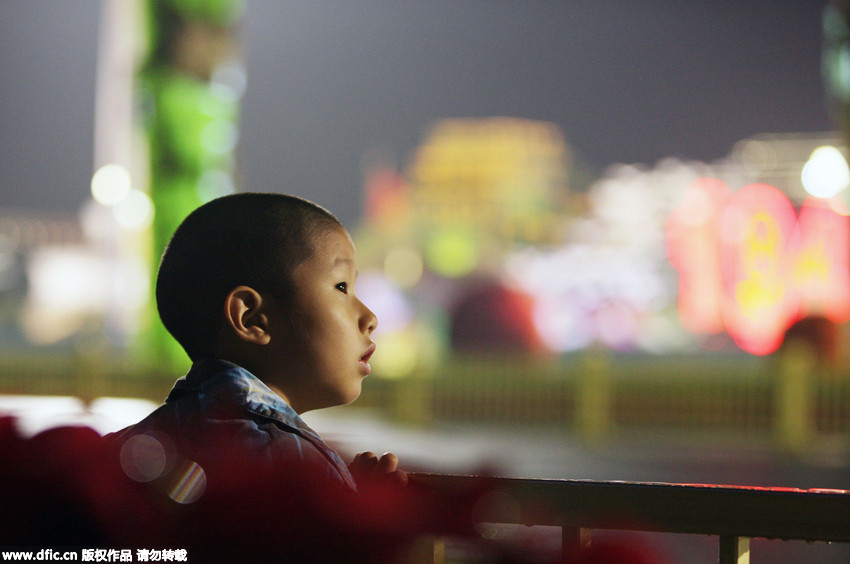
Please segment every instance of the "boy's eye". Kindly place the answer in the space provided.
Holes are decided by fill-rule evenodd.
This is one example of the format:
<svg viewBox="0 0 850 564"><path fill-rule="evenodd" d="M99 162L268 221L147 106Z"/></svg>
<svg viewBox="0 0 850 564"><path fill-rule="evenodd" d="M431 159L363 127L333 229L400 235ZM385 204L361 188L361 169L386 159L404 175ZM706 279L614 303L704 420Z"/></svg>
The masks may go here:
<svg viewBox="0 0 850 564"><path fill-rule="evenodd" d="M335 285L336 289L343 293L347 293L348 288L348 284L346 282L342 282Z"/></svg>

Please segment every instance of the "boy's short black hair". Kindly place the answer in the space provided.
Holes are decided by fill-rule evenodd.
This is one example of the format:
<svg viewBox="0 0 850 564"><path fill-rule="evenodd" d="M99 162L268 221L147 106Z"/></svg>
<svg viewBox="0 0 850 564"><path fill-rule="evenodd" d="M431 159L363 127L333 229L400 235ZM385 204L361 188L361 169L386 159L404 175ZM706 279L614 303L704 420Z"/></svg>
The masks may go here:
<svg viewBox="0 0 850 564"><path fill-rule="evenodd" d="M249 286L262 293L268 293L284 299L292 295L291 274L295 267L313 254L315 238L333 227L341 227L340 221L327 210L307 200L290 195L267 193L238 193L218 198L201 206L188 215L174 233L162 256L156 282L156 299L158 312L165 327L180 344L193 361L213 354L217 336L223 317L223 305L228 292L240 285Z"/></svg>

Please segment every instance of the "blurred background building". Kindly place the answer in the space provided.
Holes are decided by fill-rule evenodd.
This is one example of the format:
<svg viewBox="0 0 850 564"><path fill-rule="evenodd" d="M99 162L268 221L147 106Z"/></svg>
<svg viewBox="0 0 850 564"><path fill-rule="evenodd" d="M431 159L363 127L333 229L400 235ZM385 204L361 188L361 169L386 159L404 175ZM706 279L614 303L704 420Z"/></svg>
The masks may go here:
<svg viewBox="0 0 850 564"><path fill-rule="evenodd" d="M0 4L0 391L8 395L67 396L90 402L104 395L160 401L188 361L158 324L151 301L151 276L169 233L192 208L214 197L243 189L302 194L336 212L356 238L361 266L357 291L380 317L375 369L359 402L345 410L432 429L439 424L508 424L560 433L598 447L624 437L654 442L672 432L690 444L709 436L788 454L818 451L842 469L849 453L850 389L846 324L850 316L850 172L847 165L848 25L844 3L837 2L626 2L279 2L268 0L90 0L66 3L8 0Z"/></svg>
<svg viewBox="0 0 850 564"><path fill-rule="evenodd" d="M465 470L489 460L524 475L750 483L804 487L844 487L850 452L850 382L847 325L850 315L850 201L846 113L850 93L847 9L843 2L565 2L418 1L284 2L269 0L82 0L71 2L8 0L0 3L0 388L2 409L28 420L33 431L76 414L103 431L134 419L161 400L189 362L158 324L150 295L157 259L170 233L190 210L216 196L243 190L288 192L307 197L335 211L353 234L360 255L357 293L380 317L374 368L360 401L339 411L400 448L424 466ZM314 424L352 449L361 438L349 421L317 414ZM512 458L481 434L484 428L533 450ZM439 446L392 435L400 429L453 434Z"/></svg>
<svg viewBox="0 0 850 564"><path fill-rule="evenodd" d="M532 399L512 416L582 428L592 435L624 425L633 395L618 388L697 364L717 382L749 382L767 396L754 409L758 427L778 417L774 359L798 322L813 366L839 375L817 389L797 424L845 432L844 325L850 315L847 149L843 129L847 23L840 4L703 6L701 18L683 18L682 8L659 2L638 9L573 3L551 6L420 3L312 6L241 0L81 2L74 7L13 1L3 4L3 64L2 255L2 347L12 391L98 393L97 387L77 391L67 378L94 370L121 391L127 378L148 398L161 398L163 381L186 368L186 358L159 326L151 301L151 280L160 251L180 220L203 201L239 190L272 190L301 194L335 210L354 234L362 258L358 291L381 318L372 400L380 409L409 413L421 423L446 417L437 406L453 404L458 416L475 401L452 400L460 381L492 380L480 413L503 418L496 395L509 403L538 386L568 386L549 417ZM417 407L387 405L411 399L390 391L417 380ZM603 375L604 385L585 385L588 363ZM673 415L653 409L660 425ZM607 34L629 20L629 32ZM87 33L68 35L70 22ZM711 404L705 417L725 408Z"/></svg>

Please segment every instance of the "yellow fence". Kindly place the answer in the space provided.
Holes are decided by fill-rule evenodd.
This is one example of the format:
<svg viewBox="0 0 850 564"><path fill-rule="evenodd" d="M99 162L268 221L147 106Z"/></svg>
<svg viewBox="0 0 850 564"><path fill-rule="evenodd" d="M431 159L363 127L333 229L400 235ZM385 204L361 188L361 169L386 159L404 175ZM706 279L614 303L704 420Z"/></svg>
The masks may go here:
<svg viewBox="0 0 850 564"><path fill-rule="evenodd" d="M717 355L666 357L588 354L559 359L550 359L482 356L453 359L431 374L391 381L377 374L367 379L361 398L348 409L370 408L398 421L423 426L435 421L505 424L558 428L592 441L622 433L662 430L731 433L738 437L774 437L778 446L790 450L804 449L814 435L850 434L850 376L834 369L796 372L765 358ZM178 374L111 359L75 357L5 357L0 360L0 394L72 395L87 399L108 396L145 398L162 402Z"/></svg>

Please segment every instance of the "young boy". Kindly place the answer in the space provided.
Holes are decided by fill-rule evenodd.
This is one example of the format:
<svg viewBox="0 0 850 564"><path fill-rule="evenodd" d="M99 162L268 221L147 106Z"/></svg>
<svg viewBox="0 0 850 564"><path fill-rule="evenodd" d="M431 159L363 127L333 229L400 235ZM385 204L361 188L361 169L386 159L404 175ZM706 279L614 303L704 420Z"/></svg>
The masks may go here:
<svg viewBox="0 0 850 564"><path fill-rule="evenodd" d="M323 208L304 199L280 194L240 193L213 200L192 212L177 229L162 257L156 283L157 308L164 325L185 350L193 363L191 370L176 383L164 404L140 422L108 437L126 447L134 437L145 436L172 443L175 451L203 467L226 457L272 466L281 464L354 491L358 482L376 479L405 484L407 474L397 469L397 458L389 453L379 458L371 453L359 453L348 467L299 416L306 411L350 403L360 395L362 381L370 372L369 360L375 349L371 336L377 324L376 316L355 296L356 254L352 240L337 218Z"/></svg>

